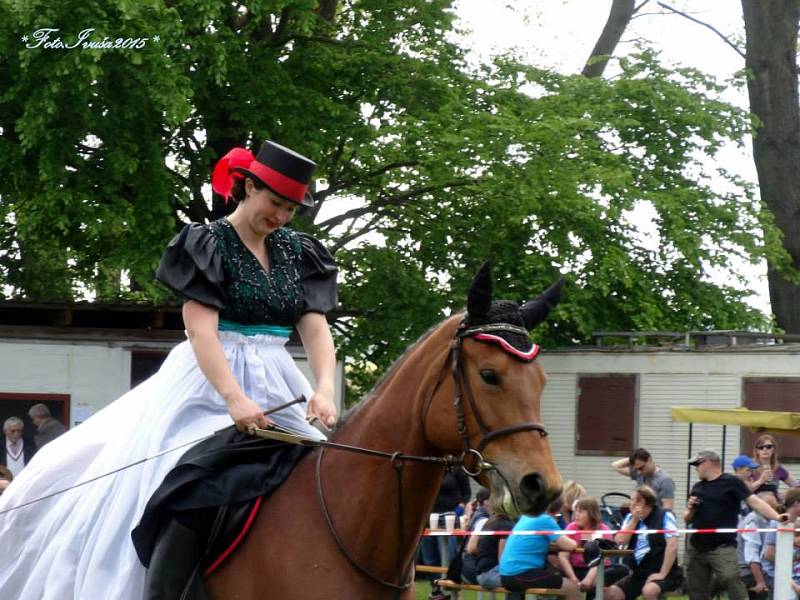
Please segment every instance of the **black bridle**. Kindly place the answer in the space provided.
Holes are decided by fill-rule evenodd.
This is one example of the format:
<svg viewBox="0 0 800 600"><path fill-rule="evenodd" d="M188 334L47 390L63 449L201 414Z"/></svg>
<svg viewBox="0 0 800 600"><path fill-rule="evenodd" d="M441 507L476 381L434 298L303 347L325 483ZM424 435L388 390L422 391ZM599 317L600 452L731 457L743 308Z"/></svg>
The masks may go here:
<svg viewBox="0 0 800 600"><path fill-rule="evenodd" d="M461 346L464 339L483 333L506 332L528 336L528 332L524 328L508 324L492 324L470 327L465 327L462 323L455 335L450 351L450 358L455 387L455 405L458 433L461 438L463 450L461 460L462 468L469 476L476 477L486 470L490 470L492 466L483 460L482 452L490 442L502 437L525 431L537 431L543 438L548 435L546 428L541 423L529 422L493 430L487 426L479 410L461 359ZM463 399L465 395L482 436L476 449L471 446L465 418ZM467 464L468 459L478 466L473 470Z"/></svg>
<svg viewBox="0 0 800 600"><path fill-rule="evenodd" d="M355 569L376 583L394 590L396 598L412 585L413 573L409 576L400 578L401 583L390 582L372 573L352 556L337 533L324 496L321 469L324 450L329 448L388 458L397 475L398 489L397 501L398 527L398 542L396 568L399 573L409 573L411 565L402 565L404 533L402 483L402 468L406 461L432 464L448 468L460 464L465 473L474 478L484 471L495 469L493 465L484 461L482 453L488 444L501 437L527 431L537 431L542 438L548 436L545 428L541 423L531 422L492 430L486 424L481 415L463 366L461 347L463 340L481 333L506 332L529 335L524 328L508 324L490 324L466 328L462 322L455 334L448 355L455 386L455 396L456 424L458 433L461 438L463 450L459 458L448 455L444 457L406 455L399 452L390 453L338 443L321 441L313 444L320 446L315 467L315 485L323 518L340 552ZM465 395L482 436L476 448L472 447L467 427L463 399ZM437 389L438 383L428 397L423 412L425 414ZM476 464L471 469L467 462Z"/></svg>

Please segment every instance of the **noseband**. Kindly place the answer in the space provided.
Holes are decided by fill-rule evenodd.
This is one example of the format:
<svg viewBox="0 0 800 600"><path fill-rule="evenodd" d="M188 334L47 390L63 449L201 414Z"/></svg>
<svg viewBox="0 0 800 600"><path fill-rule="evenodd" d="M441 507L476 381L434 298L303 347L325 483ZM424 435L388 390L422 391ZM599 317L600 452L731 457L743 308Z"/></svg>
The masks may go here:
<svg viewBox="0 0 800 600"><path fill-rule="evenodd" d="M466 328L462 323L456 333L450 349L450 358L455 387L455 405L458 433L461 438L463 450L461 460L462 468L466 474L475 477L484 471L492 469L492 465L484 461L482 452L489 443L504 436L526 431L537 431L542 438L548 435L546 428L541 423L529 422L493 430L487 426L479 410L467 376L464 371L461 350L463 339L477 335L496 332L509 332L528 336L527 329L509 324L490 324ZM463 399L465 395L482 436L476 449L471 446L466 423ZM475 464L474 469L467 463Z"/></svg>

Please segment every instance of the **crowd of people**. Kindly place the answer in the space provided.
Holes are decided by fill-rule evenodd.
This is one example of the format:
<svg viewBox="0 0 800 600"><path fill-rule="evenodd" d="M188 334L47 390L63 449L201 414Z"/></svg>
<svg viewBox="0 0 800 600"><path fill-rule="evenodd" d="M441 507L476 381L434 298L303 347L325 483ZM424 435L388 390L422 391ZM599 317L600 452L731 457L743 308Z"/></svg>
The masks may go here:
<svg viewBox="0 0 800 600"><path fill-rule="evenodd" d="M50 410L45 404L38 403L29 408L28 415L33 425L36 429L36 434L31 438L24 435L25 424L22 418L15 416L8 417L3 423L3 452L0 452L0 495L6 489L15 476L19 475L24 467L28 464L38 450L66 431L64 425L52 417Z"/></svg>
<svg viewBox="0 0 800 600"><path fill-rule="evenodd" d="M611 469L633 481L629 502L613 513L601 514L600 504L576 481L565 482L561 495L543 514L512 517L499 513L492 505L488 491L482 488L471 502L465 499L460 505L464 510L464 528L472 534L483 531L511 531L511 536L470 535L460 548L461 579L491 589L505 586L511 599L522 598L526 588L561 589L569 600L586 593L587 599L593 598L597 573L599 539L609 540L602 547L627 550L622 558L604 559L604 596L612 600L656 599L664 593L681 590L692 600L706 599L726 591L730 600L767 600L774 586L776 533L755 530L776 529L781 521L800 519L800 485L779 461L777 443L771 435L761 435L755 442L752 455L737 455L726 473L719 454L711 449L699 451L688 463L695 468L698 481L693 485L681 516L688 529L752 529L744 533L690 533L680 565L678 533L651 533L655 530L677 530L674 480L643 447L612 463ZM795 538L792 588L800 596L800 535ZM513 535L533 531L557 532L544 535Z"/></svg>

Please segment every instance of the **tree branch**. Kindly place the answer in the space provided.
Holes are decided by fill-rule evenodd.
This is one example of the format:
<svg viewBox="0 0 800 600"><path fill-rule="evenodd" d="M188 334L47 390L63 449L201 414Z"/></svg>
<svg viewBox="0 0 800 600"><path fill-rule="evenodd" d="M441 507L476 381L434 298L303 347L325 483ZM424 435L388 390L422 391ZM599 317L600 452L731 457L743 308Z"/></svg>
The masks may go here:
<svg viewBox="0 0 800 600"><path fill-rule="evenodd" d="M614 0L612 5L607 22L592 51L582 71L582 75L589 78L596 78L602 75L619 41L636 9L634 0Z"/></svg>
<svg viewBox="0 0 800 600"><path fill-rule="evenodd" d="M746 58L744 53L732 42L723 34L713 26L694 17L682 11L676 9L658 0L658 5L665 9L684 17L691 21L692 21L709 29L718 36L744 59Z"/></svg>
<svg viewBox="0 0 800 600"><path fill-rule="evenodd" d="M353 209L324 221L318 225L322 230L329 231L347 220L357 218L370 213L378 209L401 205L411 199L429 192L444 188L461 187L470 185L474 182L470 180L466 181L454 182L433 186L429 186L409 191L402 194L387 196L365 206Z"/></svg>
<svg viewBox="0 0 800 600"><path fill-rule="evenodd" d="M345 181L338 181L334 184L332 183L327 189L320 192L320 197L324 198L334 193L339 191L366 181L372 178L384 174L393 169L407 167L411 167L419 165L419 161L398 161L383 166L375 170L365 174L356 179Z"/></svg>
<svg viewBox="0 0 800 600"><path fill-rule="evenodd" d="M335 243L331 244L330 248L333 253L347 245L347 244L372 231L375 225L380 220L381 214L376 214L362 227L354 231L353 226L349 227L348 231L345 235L337 236Z"/></svg>
<svg viewBox="0 0 800 600"><path fill-rule="evenodd" d="M334 20L337 11L338 1L340 0L320 0L317 11L321 18L330 23Z"/></svg>

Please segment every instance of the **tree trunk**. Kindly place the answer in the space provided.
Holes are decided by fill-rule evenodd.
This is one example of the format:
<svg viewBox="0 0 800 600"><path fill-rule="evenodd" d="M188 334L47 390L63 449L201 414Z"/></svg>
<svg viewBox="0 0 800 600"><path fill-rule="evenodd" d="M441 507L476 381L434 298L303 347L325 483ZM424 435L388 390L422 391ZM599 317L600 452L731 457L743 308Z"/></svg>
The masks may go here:
<svg viewBox="0 0 800 600"><path fill-rule="evenodd" d="M747 82L751 109L761 122L753 138L753 152L762 200L774 215L776 225L783 232L783 245L789 254L794 268L800 268L800 106L798 98L798 77L796 57L800 16L800 0L742 0L746 37L746 66L750 74ZM769 265L768 276L770 298L777 325L789 333L800 333L800 287L787 280L773 265Z"/></svg>
<svg viewBox="0 0 800 600"><path fill-rule="evenodd" d="M582 74L587 77L594 78L602 76L610 58L619 42L635 11L635 0L613 0L608 20L590 55L583 69Z"/></svg>

